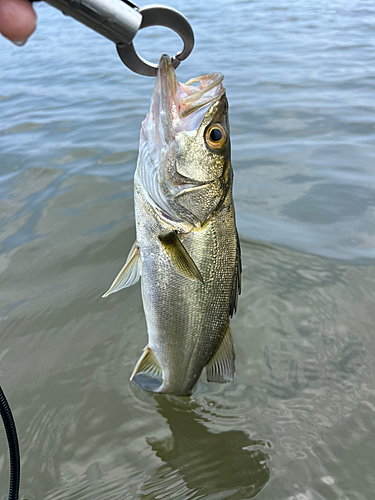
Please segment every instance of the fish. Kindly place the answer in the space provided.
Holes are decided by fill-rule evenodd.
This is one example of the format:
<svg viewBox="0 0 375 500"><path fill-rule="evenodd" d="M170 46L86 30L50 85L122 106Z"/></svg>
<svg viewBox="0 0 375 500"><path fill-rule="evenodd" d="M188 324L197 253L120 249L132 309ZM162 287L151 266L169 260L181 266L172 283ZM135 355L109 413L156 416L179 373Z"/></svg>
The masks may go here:
<svg viewBox="0 0 375 500"><path fill-rule="evenodd" d="M182 396L191 394L204 368L208 382L226 383L235 380L235 354L229 320L237 309L238 297L241 291L241 254L232 194L233 174L231 163L230 134L228 116L228 103L221 73L213 73L193 78L183 84L178 82L170 56L164 54L160 60L149 112L142 123L137 164L134 181L136 240L130 251L125 264L103 297L132 285L141 279L141 290L148 335L148 342L130 377L143 389L153 392Z"/></svg>

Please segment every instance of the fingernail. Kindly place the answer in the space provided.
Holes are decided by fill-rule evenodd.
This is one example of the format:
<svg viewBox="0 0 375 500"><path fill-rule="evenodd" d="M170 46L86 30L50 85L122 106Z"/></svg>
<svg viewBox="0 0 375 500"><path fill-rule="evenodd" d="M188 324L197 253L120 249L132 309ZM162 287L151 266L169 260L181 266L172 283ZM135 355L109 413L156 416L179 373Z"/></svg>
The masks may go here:
<svg viewBox="0 0 375 500"><path fill-rule="evenodd" d="M22 46L26 43L27 39L23 40L13 40L13 43L18 46Z"/></svg>

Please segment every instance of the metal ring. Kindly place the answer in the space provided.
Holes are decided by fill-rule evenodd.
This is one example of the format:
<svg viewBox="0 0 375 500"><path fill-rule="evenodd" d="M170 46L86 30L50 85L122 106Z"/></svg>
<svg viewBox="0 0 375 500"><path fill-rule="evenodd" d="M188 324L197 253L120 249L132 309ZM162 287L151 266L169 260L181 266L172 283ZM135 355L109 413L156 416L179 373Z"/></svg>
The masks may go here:
<svg viewBox="0 0 375 500"><path fill-rule="evenodd" d="M169 7L155 5L151 5L140 8L138 12L142 15L142 20L139 30L151 26L163 26L171 29L177 33L182 39L184 46L182 50L172 57L172 63L175 69L179 66L180 62L186 59L190 54L194 45L194 36L192 28L186 18L179 12ZM129 45L117 44L117 51L122 62L133 72L146 76L156 77L158 66L145 60L140 56L136 52L132 41Z"/></svg>

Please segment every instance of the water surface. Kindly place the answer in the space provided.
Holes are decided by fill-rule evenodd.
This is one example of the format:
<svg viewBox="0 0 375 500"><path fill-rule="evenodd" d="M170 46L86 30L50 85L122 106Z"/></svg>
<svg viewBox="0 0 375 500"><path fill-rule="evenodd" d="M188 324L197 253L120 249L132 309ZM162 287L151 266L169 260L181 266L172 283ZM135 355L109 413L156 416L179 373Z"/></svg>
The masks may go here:
<svg viewBox="0 0 375 500"><path fill-rule="evenodd" d="M200 381L192 398L178 398L149 395L127 380L147 341L139 285L100 299L123 263L135 237L132 180L136 161L140 124L148 108L153 81L130 73L120 62L113 45L44 4L38 5L39 30L21 50L0 39L0 193L0 382L14 411L22 453L21 499L193 499L368 500L374 496L375 346L373 328L375 318L374 129L375 6L369 1L308 2L299 0L200 3L168 2L186 14L195 29L197 43L193 53L177 72L180 80L219 69L224 74L229 100L235 176L235 201L243 255L243 291L232 327L237 355L235 383L220 385ZM179 49L179 40L163 30L147 30L135 40L140 53L156 61L160 53ZM8 457L5 436L0 431L0 499L7 496Z"/></svg>

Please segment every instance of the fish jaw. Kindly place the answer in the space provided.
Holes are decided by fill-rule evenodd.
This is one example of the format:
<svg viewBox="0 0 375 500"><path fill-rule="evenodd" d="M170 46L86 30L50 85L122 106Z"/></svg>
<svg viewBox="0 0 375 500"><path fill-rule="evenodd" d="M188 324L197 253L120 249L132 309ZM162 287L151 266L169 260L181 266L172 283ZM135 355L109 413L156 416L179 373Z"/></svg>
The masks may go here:
<svg viewBox="0 0 375 500"><path fill-rule="evenodd" d="M159 158L165 148L173 139L174 124L178 118L178 113L177 90L178 84L174 69L171 60L168 55L163 55L160 60L157 76L154 89L151 100L150 110L142 124L141 135L141 141L144 140L148 141L150 145L154 143L153 156L156 162L160 162Z"/></svg>

